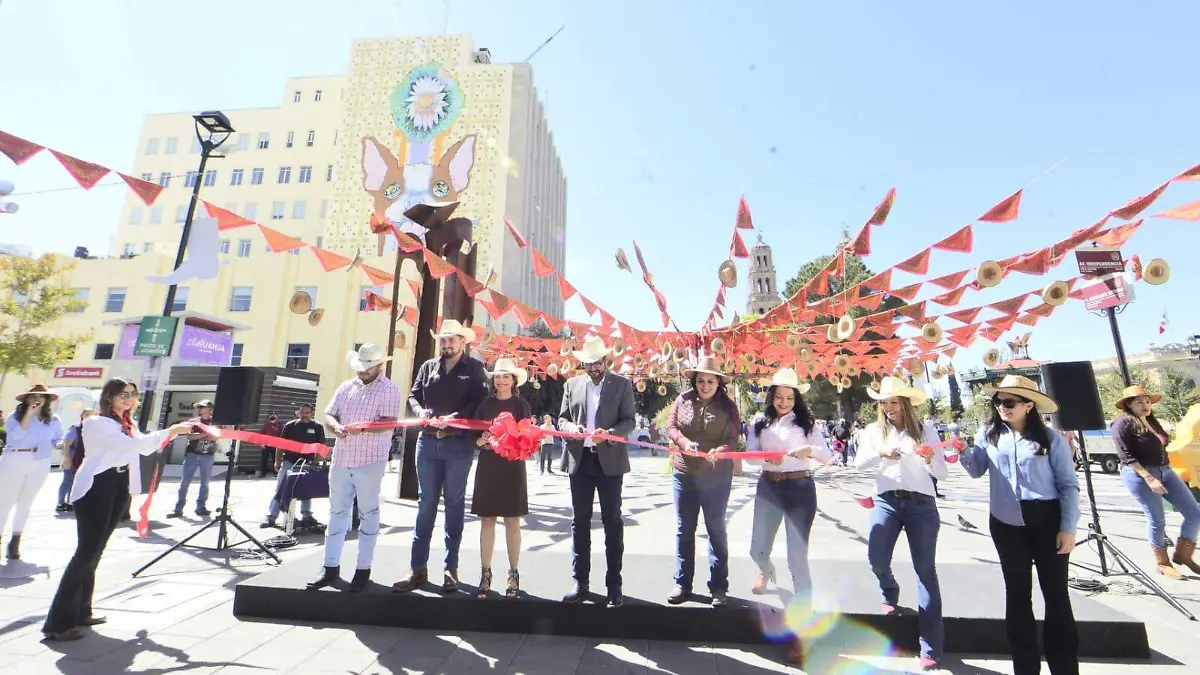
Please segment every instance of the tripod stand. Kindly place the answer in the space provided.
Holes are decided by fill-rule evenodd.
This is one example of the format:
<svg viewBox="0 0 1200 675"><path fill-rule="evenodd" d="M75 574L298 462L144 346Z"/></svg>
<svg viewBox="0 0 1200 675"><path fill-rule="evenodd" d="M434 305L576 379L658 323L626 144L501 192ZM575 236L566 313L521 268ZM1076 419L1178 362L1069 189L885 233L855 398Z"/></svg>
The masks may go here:
<svg viewBox="0 0 1200 675"><path fill-rule="evenodd" d="M171 553L189 544L190 541L214 526L218 528L217 543L214 548L200 547L219 552L247 542L253 543L255 547L278 563L282 562L278 556L252 535L233 518L229 509L232 476L236 468L236 454L240 443L235 440L231 445L228 454L228 468L225 475L223 502L215 517L197 530L134 572L132 576L136 577ZM239 531L247 539L235 544L229 541L229 525Z"/></svg>
<svg viewBox="0 0 1200 675"><path fill-rule="evenodd" d="M1130 576L1140 582L1161 599L1189 619L1195 622L1196 618L1191 612L1159 585L1143 570L1109 540L1108 536L1102 532L1095 498L1090 464L1082 431L1077 431L1077 435L1084 472L1086 489L1091 509L1091 520L1088 535L1076 543L1076 547L1096 541L1099 560L1099 568L1071 560L1070 564L1107 577L1118 574ZM1112 556L1113 561L1121 571L1117 572L1110 570L1106 560L1106 553Z"/></svg>

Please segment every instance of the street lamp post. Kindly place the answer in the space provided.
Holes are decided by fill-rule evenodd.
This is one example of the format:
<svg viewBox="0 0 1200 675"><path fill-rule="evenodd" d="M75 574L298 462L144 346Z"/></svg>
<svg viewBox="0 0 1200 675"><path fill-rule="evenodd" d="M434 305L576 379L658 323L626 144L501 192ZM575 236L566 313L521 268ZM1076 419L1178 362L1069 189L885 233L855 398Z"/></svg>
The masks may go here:
<svg viewBox="0 0 1200 675"><path fill-rule="evenodd" d="M227 116L219 111L206 111L193 116L197 138L201 147L201 157L192 189L192 193L182 230L173 269L178 269L183 263L192 224L199 200L199 194L208 159L213 156L213 152L228 140L234 131ZM157 383L158 358L152 358L150 365L152 376L144 394L138 422L139 428L146 429L154 400L154 388ZM178 285L173 283L168 288L163 310L162 316L171 316Z"/></svg>

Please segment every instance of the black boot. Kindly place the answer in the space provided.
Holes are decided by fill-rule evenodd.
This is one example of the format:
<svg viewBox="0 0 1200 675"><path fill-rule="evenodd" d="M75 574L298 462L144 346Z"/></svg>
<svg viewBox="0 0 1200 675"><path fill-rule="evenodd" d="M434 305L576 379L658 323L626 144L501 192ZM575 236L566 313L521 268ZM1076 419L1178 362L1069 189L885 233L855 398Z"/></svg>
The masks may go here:
<svg viewBox="0 0 1200 675"><path fill-rule="evenodd" d="M572 591L563 597L563 602L570 604L577 604L582 602L585 597L589 594L589 586L583 582L576 581L572 590Z"/></svg>
<svg viewBox="0 0 1200 675"><path fill-rule="evenodd" d="M20 553L19 548L20 544L21 534L17 533L18 534L12 534L7 549L7 558L15 560L20 558Z"/></svg>
<svg viewBox="0 0 1200 675"><path fill-rule="evenodd" d="M370 568L365 569L357 569L354 574L348 589L349 592L360 592L366 589L368 585L370 577Z"/></svg>
<svg viewBox="0 0 1200 675"><path fill-rule="evenodd" d="M331 567L325 566L322 575L317 579L307 584L306 587L311 590L317 590L331 585L339 580L340 567L336 566Z"/></svg>

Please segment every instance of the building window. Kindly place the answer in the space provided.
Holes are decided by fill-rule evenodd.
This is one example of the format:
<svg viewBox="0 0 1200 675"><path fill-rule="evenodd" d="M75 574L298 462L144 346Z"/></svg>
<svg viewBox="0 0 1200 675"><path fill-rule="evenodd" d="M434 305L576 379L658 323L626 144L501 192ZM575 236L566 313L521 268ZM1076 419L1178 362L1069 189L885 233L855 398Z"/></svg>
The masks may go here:
<svg viewBox="0 0 1200 675"><path fill-rule="evenodd" d="M203 184L204 187L210 187L215 186L217 174L217 170L210 169L205 172Z"/></svg>
<svg viewBox="0 0 1200 675"><path fill-rule="evenodd" d="M143 253L149 253L153 251L153 243L149 242L145 242L143 246Z"/></svg>
<svg viewBox="0 0 1200 675"><path fill-rule="evenodd" d="M300 370L306 370L308 365L309 353L310 344L304 343L289 343L287 350L284 367L289 369Z"/></svg>
<svg viewBox="0 0 1200 675"><path fill-rule="evenodd" d="M172 312L181 312L186 310L189 293L189 288L184 286L178 286L171 307Z"/></svg>
<svg viewBox="0 0 1200 675"><path fill-rule="evenodd" d="M257 203L246 203L244 210L242 215L247 219L252 220L256 220L257 216Z"/></svg>
<svg viewBox="0 0 1200 675"><path fill-rule="evenodd" d="M269 141L270 137L269 133L260 133L258 137L258 149L264 150L269 148Z"/></svg>
<svg viewBox="0 0 1200 675"><path fill-rule="evenodd" d="M231 175L231 179L230 186L238 186L242 184L244 174L243 169L239 168L233 170Z"/></svg>
<svg viewBox="0 0 1200 675"><path fill-rule="evenodd" d="M249 149L251 138L250 134L242 133L238 134L237 141L237 150L244 151Z"/></svg>
<svg viewBox="0 0 1200 675"><path fill-rule="evenodd" d="M108 289L105 308L105 313L118 313L123 311L124 304L126 296L126 288L122 287L118 288L112 288Z"/></svg>
<svg viewBox="0 0 1200 675"><path fill-rule="evenodd" d="M306 216L306 200L299 200L293 203L293 219L300 220L304 219Z"/></svg>
<svg viewBox="0 0 1200 675"><path fill-rule="evenodd" d="M236 286L232 288L229 312L246 312L250 311L252 298L252 287Z"/></svg>
<svg viewBox="0 0 1200 675"><path fill-rule="evenodd" d="M146 146L145 154L149 155L153 155L158 153L158 139L149 139Z"/></svg>
<svg viewBox="0 0 1200 675"><path fill-rule="evenodd" d="M129 220L130 224L135 225L141 224L143 215L143 208L137 207L131 211Z"/></svg>
<svg viewBox="0 0 1200 675"><path fill-rule="evenodd" d="M292 148L294 140L294 131L288 131L286 136L285 147L288 148Z"/></svg>
<svg viewBox="0 0 1200 675"><path fill-rule="evenodd" d="M263 183L265 171L264 168L255 168L252 170L252 174L251 185L258 185Z"/></svg>
<svg viewBox="0 0 1200 675"><path fill-rule="evenodd" d="M320 212L320 218L326 218L328 214L328 206L329 202L326 198L326 200L322 200Z"/></svg>
<svg viewBox="0 0 1200 675"><path fill-rule="evenodd" d="M313 147L315 143L315 130L309 130L307 137L306 144L307 147Z"/></svg>
<svg viewBox="0 0 1200 675"><path fill-rule="evenodd" d="M242 362L242 358L244 347L244 343L235 343L232 345L230 366L240 366Z"/></svg>
<svg viewBox="0 0 1200 675"><path fill-rule="evenodd" d="M90 290L89 288L76 288L74 294L74 299L82 303L87 303L89 298ZM83 313L87 307L81 306L70 311L70 313Z"/></svg>
<svg viewBox="0 0 1200 675"><path fill-rule="evenodd" d="M251 241L247 239L241 239L238 244L238 252L237 256L240 258L248 258L251 250Z"/></svg>
<svg viewBox="0 0 1200 675"><path fill-rule="evenodd" d="M285 167L280 167L278 175L278 184L285 184L290 183L291 171L290 165Z"/></svg>
<svg viewBox="0 0 1200 675"><path fill-rule="evenodd" d="M173 137L167 139L165 147L165 154L175 154L177 151L178 142L178 138Z"/></svg>
<svg viewBox="0 0 1200 675"><path fill-rule="evenodd" d="M333 172L334 168L333 164L327 165L326 180L327 182L331 182L333 178Z"/></svg>
<svg viewBox="0 0 1200 675"><path fill-rule="evenodd" d="M298 182L303 183L309 183L311 180L312 170L311 166L305 165L307 166L301 166L299 171Z"/></svg>
<svg viewBox="0 0 1200 675"><path fill-rule="evenodd" d="M169 186L171 175L169 172L161 172L159 176L158 182L160 186L167 187Z"/></svg>
<svg viewBox="0 0 1200 675"><path fill-rule="evenodd" d="M161 206L155 206L150 209L149 224L157 224L161 223L163 210Z"/></svg>
<svg viewBox="0 0 1200 675"><path fill-rule="evenodd" d="M176 211L175 222L183 223L186 219L188 209L188 205L184 204L178 206Z"/></svg>
<svg viewBox="0 0 1200 675"><path fill-rule="evenodd" d="M135 243L126 243L124 246L122 256L124 258L129 258L134 255L135 247Z"/></svg>
<svg viewBox="0 0 1200 675"><path fill-rule="evenodd" d="M230 250L230 246L231 242L227 239L222 239L219 241L220 253L223 254L228 254Z"/></svg>
<svg viewBox="0 0 1200 675"><path fill-rule="evenodd" d="M293 102L297 102L297 103L301 101L301 95L302 97L301 91L296 90L298 91L294 91Z"/></svg>
<svg viewBox="0 0 1200 675"><path fill-rule="evenodd" d="M322 248L323 244L323 236L319 236L316 238L315 247L318 248Z"/></svg>
<svg viewBox="0 0 1200 675"><path fill-rule="evenodd" d="M277 201L273 202L271 218L273 220L281 220L284 218L285 206L284 202Z"/></svg>
<svg viewBox="0 0 1200 675"><path fill-rule="evenodd" d="M188 170L185 176L185 181L183 185L186 188L190 188L194 187L198 178L198 173L194 170Z"/></svg>
<svg viewBox="0 0 1200 675"><path fill-rule="evenodd" d="M153 177L152 173L147 172L141 174L141 180L148 182L153 182Z"/></svg>
<svg viewBox="0 0 1200 675"><path fill-rule="evenodd" d="M322 90L318 89L319 90L315 90L314 97L314 102L320 102L322 98Z"/></svg>
<svg viewBox="0 0 1200 675"><path fill-rule="evenodd" d="M296 292L304 292L308 294L311 299L313 307L317 307L318 287L314 286L297 286L295 289Z"/></svg>
<svg viewBox="0 0 1200 675"><path fill-rule="evenodd" d="M93 360L109 360L113 359L115 349L115 345L112 343L97 343L94 348Z"/></svg>

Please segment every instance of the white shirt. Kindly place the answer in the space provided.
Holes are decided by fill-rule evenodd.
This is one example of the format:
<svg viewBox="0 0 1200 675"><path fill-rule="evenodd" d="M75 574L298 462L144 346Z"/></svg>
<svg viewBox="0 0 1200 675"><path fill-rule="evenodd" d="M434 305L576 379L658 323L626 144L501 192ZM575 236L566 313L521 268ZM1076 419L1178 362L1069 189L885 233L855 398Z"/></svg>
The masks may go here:
<svg viewBox="0 0 1200 675"><path fill-rule="evenodd" d="M881 430L879 421L870 425L862 432L855 462L857 470L866 471L877 468L875 479L876 494L897 490L917 492L933 497L935 492L931 476L944 480L948 475L944 452L940 448L935 450L932 462L928 463L916 453L918 441L911 439L905 431L898 432L890 423L886 424L886 434ZM924 438L918 442L922 445L937 445L940 440L932 424L924 424ZM885 459L878 454L884 449L898 449L902 456L898 459Z"/></svg>
<svg viewBox="0 0 1200 675"><path fill-rule="evenodd" d="M96 475L110 469L123 466L127 468L129 476L129 491L131 495L141 494L140 460L138 455L152 455L160 449L168 437L169 430L165 429L142 435L135 427L133 437L126 435L118 422L112 418L95 415L84 421L82 432L86 450L84 460L77 470L69 501L75 504L92 486Z"/></svg>
<svg viewBox="0 0 1200 675"><path fill-rule="evenodd" d="M586 428L590 431L596 429L596 416L603 386L603 378L599 384L594 383L589 376L586 382L585 398L586 408ZM584 447L595 447L595 441L589 438L584 441Z"/></svg>
<svg viewBox="0 0 1200 675"><path fill-rule="evenodd" d="M748 459L747 462L762 464L764 471L775 472L814 471L831 458L831 452L824 438L815 425L811 436L795 423L795 416L790 413L783 419L778 419L764 426L760 434L756 434L754 430L757 423L764 417L760 412L749 425L747 437L747 451L793 451L807 445L813 446L811 458L799 459L786 455L778 465L767 463L763 460Z"/></svg>

